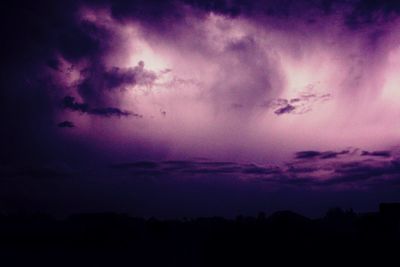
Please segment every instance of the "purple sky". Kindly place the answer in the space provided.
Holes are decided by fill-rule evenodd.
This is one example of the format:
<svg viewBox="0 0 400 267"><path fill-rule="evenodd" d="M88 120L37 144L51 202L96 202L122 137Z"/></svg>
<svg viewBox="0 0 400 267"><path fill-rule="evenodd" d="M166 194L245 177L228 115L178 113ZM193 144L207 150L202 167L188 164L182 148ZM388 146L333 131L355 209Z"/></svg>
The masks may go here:
<svg viewBox="0 0 400 267"><path fill-rule="evenodd" d="M373 210L380 201L400 201L400 152L399 148L400 56L400 5L396 1L350 0L344 1L317 0L279 1L205 0L148 1L102 0L44 1L18 1L6 7L0 23L3 43L1 49L2 63L0 98L1 135L0 170L0 210L32 209L60 213L106 210L129 212L141 216L158 216L169 217L211 215L233 216L239 213L253 213L262 210L292 209L315 216L331 206L351 207L362 210Z"/></svg>

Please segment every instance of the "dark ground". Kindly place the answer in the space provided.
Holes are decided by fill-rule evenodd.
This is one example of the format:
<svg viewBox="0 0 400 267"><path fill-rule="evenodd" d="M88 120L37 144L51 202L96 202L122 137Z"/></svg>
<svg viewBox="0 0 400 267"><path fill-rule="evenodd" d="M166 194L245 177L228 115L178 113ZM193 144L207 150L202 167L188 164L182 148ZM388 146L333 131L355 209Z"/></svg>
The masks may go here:
<svg viewBox="0 0 400 267"><path fill-rule="evenodd" d="M0 218L0 251L2 266L280 266L288 264L302 264L324 266L334 264L346 265L351 264L361 265L374 263L378 266L398 266L400 252L400 204L381 204L379 213L357 214L350 210L346 211L339 208L329 210L323 218L312 220L289 211L277 212L268 217L261 213L256 217L248 217L238 216L234 221L218 217L175 220L165 220L134 218L127 215L111 213L93 214L77 214L61 220L42 214L3 214Z"/></svg>

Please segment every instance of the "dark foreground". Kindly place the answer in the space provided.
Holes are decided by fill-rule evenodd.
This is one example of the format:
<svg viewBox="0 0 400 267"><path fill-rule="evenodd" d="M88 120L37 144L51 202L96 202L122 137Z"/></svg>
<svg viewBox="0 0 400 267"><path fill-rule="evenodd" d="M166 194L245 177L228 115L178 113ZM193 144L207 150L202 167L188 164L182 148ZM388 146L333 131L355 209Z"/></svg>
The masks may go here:
<svg viewBox="0 0 400 267"><path fill-rule="evenodd" d="M324 266L334 264L346 265L353 264L357 266L374 263L378 266L400 266L400 204L382 204L379 212L366 214L357 214L351 211L344 211L340 209L330 209L324 218L312 220L289 211L277 212L268 217L261 213L256 217L238 217L234 220L227 220L219 217L162 221L154 219L141 219L113 213L75 215L63 220L57 220L42 214L28 215L0 215L0 246L1 266L227 266L280 266L290 263Z"/></svg>

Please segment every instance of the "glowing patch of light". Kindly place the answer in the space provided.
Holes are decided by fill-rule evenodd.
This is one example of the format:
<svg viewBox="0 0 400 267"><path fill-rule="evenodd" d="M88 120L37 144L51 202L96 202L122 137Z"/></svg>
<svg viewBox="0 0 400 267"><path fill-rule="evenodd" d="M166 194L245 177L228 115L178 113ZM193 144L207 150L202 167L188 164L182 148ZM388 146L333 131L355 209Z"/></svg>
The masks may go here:
<svg viewBox="0 0 400 267"><path fill-rule="evenodd" d="M158 72L160 71L164 71L168 68L168 64L166 59L159 53L158 53L152 49L149 45L142 41L140 42L135 42L134 47L135 45L135 48L134 52L130 57L129 62L132 67L137 66L138 62L143 61L144 63L145 68L149 70Z"/></svg>
<svg viewBox="0 0 400 267"><path fill-rule="evenodd" d="M393 104L397 103L400 95L400 77L398 73L400 66L400 48L396 50L389 53L388 58L388 64L387 68L385 72L385 83L383 91L381 92L381 96L383 100Z"/></svg>
<svg viewBox="0 0 400 267"><path fill-rule="evenodd" d="M324 88L331 84L331 79L337 67L332 61L332 57L328 51L315 51L313 54L305 56L300 59L295 59L281 54L281 60L283 69L286 75L287 89L284 94L285 97L295 97L299 92L304 91L312 92L318 91L326 93L328 88Z"/></svg>

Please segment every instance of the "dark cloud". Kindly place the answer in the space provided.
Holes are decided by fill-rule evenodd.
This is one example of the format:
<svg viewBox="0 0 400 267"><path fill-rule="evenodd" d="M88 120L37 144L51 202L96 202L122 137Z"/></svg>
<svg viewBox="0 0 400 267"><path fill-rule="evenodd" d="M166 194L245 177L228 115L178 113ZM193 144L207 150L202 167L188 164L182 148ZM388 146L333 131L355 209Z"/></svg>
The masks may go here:
<svg viewBox="0 0 400 267"><path fill-rule="evenodd" d="M113 67L109 72L105 72L103 76L103 79L108 90L109 89L120 88L121 86L128 85L134 85L136 82L136 77L134 69L128 69L124 71L117 67Z"/></svg>
<svg viewBox="0 0 400 267"><path fill-rule="evenodd" d="M289 165L288 168L288 172L296 174L310 173L315 172L318 170L318 167L302 166L295 166Z"/></svg>
<svg viewBox="0 0 400 267"><path fill-rule="evenodd" d="M358 1L350 1L353 3L351 11L347 14L345 18L347 26L353 29L370 26L374 23L384 23L389 22L395 18L400 12L400 3L395 0L384 0L380 1L376 0L360 0Z"/></svg>
<svg viewBox="0 0 400 267"><path fill-rule="evenodd" d="M262 167L254 165L252 166L245 166L242 168L242 172L245 174L265 175L269 175L278 174L282 172L282 171L280 168L276 167Z"/></svg>
<svg viewBox="0 0 400 267"><path fill-rule="evenodd" d="M287 0L283 1L277 0L250 1L236 0L232 1L226 0L210 0L206 1L194 0L184 0L184 2L193 6L206 12L213 12L232 17L243 16L252 17L271 17L277 19L304 18L305 22L333 11L333 6L332 1L328 1L322 0L323 1L301 0L303 1Z"/></svg>
<svg viewBox="0 0 400 267"><path fill-rule="evenodd" d="M146 169L157 170L161 173L184 173L199 174L203 174L236 173L240 173L242 167L240 164L232 162L205 161L191 161L167 161L161 162L147 161L143 161L113 165L112 168L122 169L137 170L144 170Z"/></svg>
<svg viewBox="0 0 400 267"><path fill-rule="evenodd" d="M305 92L300 92L299 96L291 99L287 99L281 98L271 101L266 107L271 107L276 115L289 114L303 114L311 111L314 105L325 101L330 100L331 96L330 94L320 94ZM304 88L304 90L313 91L315 85L309 85Z"/></svg>
<svg viewBox="0 0 400 267"><path fill-rule="evenodd" d="M382 157L386 158L391 157L391 152L389 151L371 151L373 152L366 151L362 151L361 155L364 156Z"/></svg>
<svg viewBox="0 0 400 267"><path fill-rule="evenodd" d="M97 108L91 109L88 113L90 114L107 117L116 116L118 117L127 116L133 115L137 117L141 117L141 115L135 114L130 113L132 112L127 111L123 111L117 108L109 107L105 107L107 108Z"/></svg>
<svg viewBox="0 0 400 267"><path fill-rule="evenodd" d="M133 88L136 86L142 86L151 87L158 78L157 74L149 70L145 69L145 62L141 61L136 65L138 66L127 68L113 67L109 70L104 66L92 66L81 72L83 79L77 86L77 91L87 103L98 105L105 105L111 103L109 92L115 91L117 90L122 91L128 88Z"/></svg>
<svg viewBox="0 0 400 267"><path fill-rule="evenodd" d="M201 174L203 175L208 174L212 175L223 174L236 174L240 168L238 167L226 167L222 168L194 168L183 170L182 171L183 173L196 174Z"/></svg>
<svg viewBox="0 0 400 267"><path fill-rule="evenodd" d="M64 108L70 110L79 112L87 114L100 116L105 117L110 117L114 116L118 117L129 116L141 117L141 115L129 112L130 111L124 111L117 108L112 107L98 108L90 108L88 104L86 103L82 103L76 102L74 97L69 96L65 96L63 100L63 104Z"/></svg>
<svg viewBox="0 0 400 267"><path fill-rule="evenodd" d="M83 61L87 62L86 67L97 74L92 75L99 78L106 87L112 89L132 81L129 75L133 70L103 71L102 58L106 52L115 47L115 33L100 26L80 18L80 9L84 6L106 6L113 1L88 1L84 0L60 1L40 0L35 2L22 0L2 4L2 14L0 18L0 35L3 40L0 51L2 62L0 69L0 118L6 126L1 135L0 142L2 149L0 160L8 161L14 159L20 162L25 156L27 161L42 158L53 149L57 150L61 143L57 138L57 134L51 127L57 119L57 102L66 94L71 94L70 88L66 88L52 77L52 73L63 71L61 59L66 60L75 67ZM84 87L85 81L92 91L92 95L81 94L84 103L69 103L68 107L74 110L87 113L88 109L85 103L97 109L92 110L93 115L104 116L126 116L127 112L119 109L116 103L111 103L104 95L101 88L95 86L94 78L81 74L83 79L77 86ZM48 145L43 145L41 140L47 140Z"/></svg>
<svg viewBox="0 0 400 267"><path fill-rule="evenodd" d="M368 188L370 189L378 185L381 187L386 186L390 186L395 181L399 181L400 170L398 162L386 162L382 163L374 162L372 165L371 162L366 162L360 161L358 162L353 162L350 166L346 164L340 165L334 170L334 174L328 179L319 181L317 180L314 182L318 185L327 186L339 186L337 185L351 186L357 188Z"/></svg>
<svg viewBox="0 0 400 267"><path fill-rule="evenodd" d="M46 203L56 204L68 211L74 211L78 208L100 209L109 208L127 210L146 216L186 216L188 211L198 216L205 210L209 212L210 207L220 207L219 214L237 215L238 211L248 212L257 209L265 210L267 208L282 209L282 205L296 208L307 203L304 208L315 213L315 203L327 205L347 203L354 208L361 203L368 209L377 202L369 202L371 195L364 189L379 188L371 197L385 196L389 193L397 196L400 182L400 162L386 158L366 159L353 153L348 153L339 158L331 159L307 158L300 162L296 160L280 166L272 166L235 162L222 162L203 159L172 161L147 160L113 165L108 168L99 168L95 170L87 167L68 171L58 167L28 167L10 168L0 164L1 185L8 185L0 188L0 196L8 196L14 206L20 206L29 201L35 207L48 207ZM10 197L10 192L16 192L28 184L34 188L41 188L22 200L16 195ZM355 193L357 202L353 202ZM268 203L268 206L256 204ZM100 205L98 199L103 199ZM243 206L247 201L249 206ZM327 175L320 175L323 171Z"/></svg>
<svg viewBox="0 0 400 267"><path fill-rule="evenodd" d="M351 164L343 164L338 166L334 171L339 174L343 174L346 176L352 176L373 178L373 177L385 175L398 175L400 171L399 162L395 161L374 162L366 161L360 161L356 162L352 162Z"/></svg>
<svg viewBox="0 0 400 267"><path fill-rule="evenodd" d="M288 105L285 106L274 111L275 114L278 115L286 114L291 113L296 109L293 105L288 104Z"/></svg>
<svg viewBox="0 0 400 267"><path fill-rule="evenodd" d="M207 12L213 12L233 17L241 15L256 18L264 17L269 18L293 20L301 21L309 23L314 23L323 17L335 14L339 14L345 25L353 29L367 26L379 22L388 22L395 18L400 12L400 5L398 1L394 0L299 0L266 0L262 1L224 0L210 0L206 1L192 0L184 0L184 2Z"/></svg>
<svg viewBox="0 0 400 267"><path fill-rule="evenodd" d="M315 151L299 151L301 152L296 152L296 158L299 159L310 158L314 158L321 155L321 152Z"/></svg>
<svg viewBox="0 0 400 267"><path fill-rule="evenodd" d="M320 158L323 159L335 158L340 155L344 155L349 153L350 151L348 150L344 150L339 152L330 151L326 151L321 153Z"/></svg>
<svg viewBox="0 0 400 267"><path fill-rule="evenodd" d="M325 186L341 186L359 188L371 188L379 185L379 187L388 186L394 182L399 180L400 174L399 161L391 158L391 151L378 151L365 153L366 151L359 152L356 148L354 151L345 150L338 152L301 151L295 154L296 159L301 159L304 161L289 163L287 171L291 173L293 177L308 180L308 184L316 187ZM365 156L371 156L374 158L366 159ZM321 172L326 173L321 176ZM304 173L308 174L305 177Z"/></svg>
<svg viewBox="0 0 400 267"><path fill-rule="evenodd" d="M89 112L89 105L85 103L80 103L76 102L74 97L70 96L65 96L63 100L63 106L66 110L67 109L74 111L77 111L82 113L86 113Z"/></svg>
<svg viewBox="0 0 400 267"><path fill-rule="evenodd" d="M347 150L345 150L337 152L333 151L322 151L324 152L316 151L300 151L295 154L297 159L304 159L315 158L326 159L335 158L340 155L344 155L349 153L351 151Z"/></svg>
<svg viewBox="0 0 400 267"><path fill-rule="evenodd" d="M247 9L248 10L251 6L251 4L244 1L228 1L220 0L214 1L189 0L185 0L182 2L189 4L194 7L204 10L207 12L213 12L221 14L228 15L233 17L237 16Z"/></svg>
<svg viewBox="0 0 400 267"><path fill-rule="evenodd" d="M224 175L233 179L240 178L247 182L254 181L259 181L266 182L272 187L279 187L283 186L304 188L302 187L329 188L333 189L342 188L370 188L377 185L381 187L393 185L394 181L399 180L400 170L400 163L396 160L389 160L385 158L382 160L365 160L361 154L350 153L349 149L337 152L329 151L322 152L318 151L303 151L295 153L295 159L302 159L302 161L290 161L285 164L278 166L268 166L253 164L244 164L237 162L218 162L206 160L166 161L162 162L148 161L133 162L125 164L115 165L113 168L129 171L137 175L150 175L160 177L191 177L191 175L202 176Z"/></svg>
<svg viewBox="0 0 400 267"><path fill-rule="evenodd" d="M0 68L0 119L6 125L5 130L1 132L0 144L2 151L0 155L0 161L25 161L29 162L62 156L57 151L63 147L63 142L57 138L58 134L54 127L58 111L57 104L65 90L56 79L52 78L52 73L57 73L61 71L60 57L74 63L79 62L84 59L89 61L96 58L107 46L105 45L109 40L102 29L87 22L80 20L78 12L83 2L79 1L55 1L45 0L33 1L22 0L2 4L2 14L0 18L0 36L3 41L0 50L2 61ZM46 139L46 145L42 141Z"/></svg>
<svg viewBox="0 0 400 267"><path fill-rule="evenodd" d="M7 41L4 45L7 51L20 52L19 57L35 57L39 54L51 54L56 50L68 59L75 60L95 54L104 48L102 42L109 36L101 29L86 21L80 21L77 17L77 11L82 6L101 7L110 7L112 16L116 19L125 20L129 19L141 21L148 24L155 24L159 27L167 27L182 20L185 15L184 5L188 5L200 10L233 16L249 16L257 20L260 16L273 17L297 18L304 16L309 20L311 16L322 16L326 13L345 13L343 20L352 26L373 22L381 17L386 18L399 13L400 9L399 2L392 0L384 0L380 1L372 0L337 1L322 0L318 1L304 0L296 1L292 0L280 1L248 1L236 0L232 1L222 0L212 0L200 1L196 0L168 1L152 0L146 1L132 0L90 0L56 1L42 0L33 2L29 1L18 1L18 3L7 3L3 7L2 25L13 26L2 28L3 35ZM4 59L15 59L13 54L4 53ZM43 60L50 60L47 56Z"/></svg>
<svg viewBox="0 0 400 267"><path fill-rule="evenodd" d="M110 7L112 15L115 19L122 21L138 21L150 27L157 29L163 29L165 30L172 24L182 20L185 15L181 1L173 1L151 0L147 1L135 0L132 1L128 0L105 0L104 2Z"/></svg>
<svg viewBox="0 0 400 267"><path fill-rule="evenodd" d="M60 122L57 126L61 128L73 128L76 126L72 123L74 122L68 121L62 121L64 122Z"/></svg>

